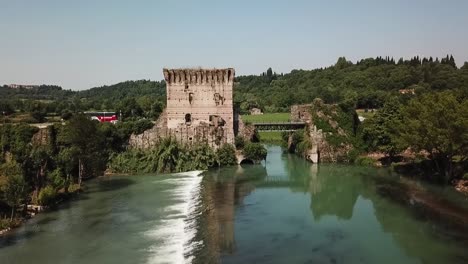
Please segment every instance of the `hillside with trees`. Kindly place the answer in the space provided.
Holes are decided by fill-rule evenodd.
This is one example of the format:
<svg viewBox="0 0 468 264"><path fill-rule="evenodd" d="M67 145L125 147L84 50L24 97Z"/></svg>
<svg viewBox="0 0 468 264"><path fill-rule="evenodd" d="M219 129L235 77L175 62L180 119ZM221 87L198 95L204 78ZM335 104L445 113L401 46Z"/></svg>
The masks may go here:
<svg viewBox="0 0 468 264"><path fill-rule="evenodd" d="M157 118L164 108L165 102L165 81L137 80L139 81L127 81L112 85L93 88L82 91L76 91L64 90L60 87L56 86L41 86L31 89L0 87L0 110L4 116L14 115L9 120L15 120L15 115L23 118L17 118L18 120L33 123L48 121L47 116L55 116L67 119L74 113L88 111L114 111L118 113L122 112L123 117L128 118L146 118L153 119Z"/></svg>
<svg viewBox="0 0 468 264"><path fill-rule="evenodd" d="M400 59L396 62L393 58L385 57L369 58L353 63L342 57L338 59L335 65L329 67L312 70L294 70L287 74L276 74L270 69L265 73L258 76L240 76L236 78L235 93L235 101L240 104L242 111L246 112L251 107L259 107L266 112L274 112L289 111L289 107L294 104L310 103L315 98L321 98L327 103L340 103L345 102L354 103L357 108L381 108L387 100L394 95L405 94L409 97L412 93L419 94L434 91L441 91L448 90L455 91L461 96L467 97L468 91L468 65L466 61L461 68L457 68L453 56L448 56L442 59L424 58L415 57L408 60Z"/></svg>

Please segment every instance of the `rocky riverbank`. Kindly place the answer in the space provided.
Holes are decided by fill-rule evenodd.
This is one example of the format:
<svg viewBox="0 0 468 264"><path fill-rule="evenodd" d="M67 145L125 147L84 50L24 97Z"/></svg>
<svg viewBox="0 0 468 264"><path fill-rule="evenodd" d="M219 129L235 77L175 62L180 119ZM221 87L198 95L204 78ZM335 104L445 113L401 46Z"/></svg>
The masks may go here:
<svg viewBox="0 0 468 264"><path fill-rule="evenodd" d="M23 224L23 223L37 215L43 212L45 212L74 197L84 190L80 188L75 188L72 192L64 193L60 193L52 203L48 206L30 204L22 206L23 210L20 217L16 217L12 219L0 219L0 237L17 228Z"/></svg>

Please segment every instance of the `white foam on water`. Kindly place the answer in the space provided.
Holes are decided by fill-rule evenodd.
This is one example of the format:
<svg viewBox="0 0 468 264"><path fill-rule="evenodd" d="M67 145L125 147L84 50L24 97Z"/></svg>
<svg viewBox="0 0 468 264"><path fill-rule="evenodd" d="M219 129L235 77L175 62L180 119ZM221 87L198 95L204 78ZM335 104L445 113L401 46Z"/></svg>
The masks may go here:
<svg viewBox="0 0 468 264"><path fill-rule="evenodd" d="M171 178L160 181L153 182L158 183L164 182L174 184L175 187L166 191L176 203L162 209L167 213L162 220L158 221L153 230L146 231L144 235L154 240L156 245L148 249L151 254L147 262L149 264L160 264L165 263L169 264L176 263L192 263L192 257L185 257L203 242L193 242L196 234L196 210L197 206L200 201L200 191L202 179L201 175L204 171L191 171L189 172L171 174Z"/></svg>

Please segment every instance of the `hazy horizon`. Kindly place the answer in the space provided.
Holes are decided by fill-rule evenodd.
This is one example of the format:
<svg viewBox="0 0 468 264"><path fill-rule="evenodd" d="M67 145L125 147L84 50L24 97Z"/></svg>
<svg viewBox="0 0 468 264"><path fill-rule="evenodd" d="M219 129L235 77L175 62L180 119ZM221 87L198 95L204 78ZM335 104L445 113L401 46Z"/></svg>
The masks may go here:
<svg viewBox="0 0 468 264"><path fill-rule="evenodd" d="M162 80L162 67L234 67L237 75L260 74L270 67L278 73L287 73L294 69L312 69L331 66L341 55L353 62L367 57L389 56L397 60L401 57L443 57L452 53L459 67L468 59L468 38L464 25L468 25L467 1L394 1L390 2L366 0L349 2L341 1L235 1L174 2L170 1L136 1L131 3L122 1L77 1L12 1L0 0L0 31L2 38L0 45L0 84L52 84L61 86L65 89L79 90L131 80L149 79Z"/></svg>

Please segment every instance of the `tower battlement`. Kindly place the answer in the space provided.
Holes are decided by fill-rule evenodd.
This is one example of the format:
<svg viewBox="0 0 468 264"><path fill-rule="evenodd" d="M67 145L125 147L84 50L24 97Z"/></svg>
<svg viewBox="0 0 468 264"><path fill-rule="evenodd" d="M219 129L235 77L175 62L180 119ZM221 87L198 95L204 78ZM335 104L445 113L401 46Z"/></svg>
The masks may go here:
<svg viewBox="0 0 468 264"><path fill-rule="evenodd" d="M163 72L166 83L171 84L181 84L198 85L215 84L213 85L222 84L232 84L234 81L235 71L233 68L215 69L190 68L180 69L170 69L164 68Z"/></svg>

